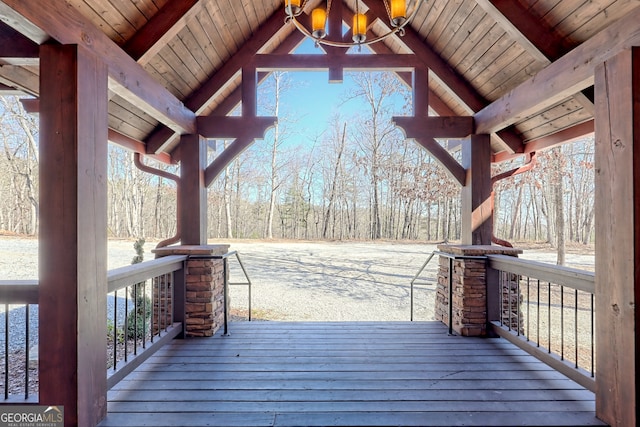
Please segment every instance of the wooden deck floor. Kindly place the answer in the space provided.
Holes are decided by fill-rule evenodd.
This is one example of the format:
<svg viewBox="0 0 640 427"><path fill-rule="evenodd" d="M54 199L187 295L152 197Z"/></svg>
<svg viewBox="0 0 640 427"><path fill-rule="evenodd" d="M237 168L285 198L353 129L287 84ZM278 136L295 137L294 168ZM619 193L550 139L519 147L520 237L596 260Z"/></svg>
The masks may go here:
<svg viewBox="0 0 640 427"><path fill-rule="evenodd" d="M447 336L446 329L439 323L300 323L252 322L230 324L231 336L205 339L177 340L161 350L109 393L109 413L101 427L126 426L457 426L569 425L574 426L602 425L594 416L594 395L502 339L479 339Z"/></svg>

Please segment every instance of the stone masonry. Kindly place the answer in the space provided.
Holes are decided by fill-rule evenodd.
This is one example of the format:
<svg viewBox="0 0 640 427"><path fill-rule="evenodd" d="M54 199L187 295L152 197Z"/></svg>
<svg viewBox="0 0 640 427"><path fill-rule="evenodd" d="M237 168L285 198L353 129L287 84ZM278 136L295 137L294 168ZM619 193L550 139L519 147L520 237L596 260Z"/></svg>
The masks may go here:
<svg viewBox="0 0 640 427"><path fill-rule="evenodd" d="M218 329L223 326L224 320L224 260L210 258L213 256L222 255L228 252L229 245L209 245L205 246L179 246L155 249L156 257L172 255L186 255L190 257L186 263L185 329L187 337L206 337L213 336Z"/></svg>
<svg viewBox="0 0 640 427"><path fill-rule="evenodd" d="M452 323L454 333L465 336L485 336L487 332L487 271L486 260L482 258L463 258L467 257L483 257L489 254L518 255L522 250L492 246L474 246L440 245L439 250L454 257L452 264L454 270L450 273L450 257L440 255L436 297L435 318L449 326L449 274L452 273L452 304Z"/></svg>

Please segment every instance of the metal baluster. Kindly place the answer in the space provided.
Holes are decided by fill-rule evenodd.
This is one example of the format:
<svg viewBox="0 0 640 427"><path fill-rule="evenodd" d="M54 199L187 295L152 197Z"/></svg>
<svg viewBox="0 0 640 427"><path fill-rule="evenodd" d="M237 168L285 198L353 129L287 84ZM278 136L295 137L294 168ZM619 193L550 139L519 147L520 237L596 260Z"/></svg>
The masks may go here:
<svg viewBox="0 0 640 427"><path fill-rule="evenodd" d="M508 330L511 331L512 329L512 299L511 282L509 278L510 273L505 273L506 281L507 292L508 304Z"/></svg>
<svg viewBox="0 0 640 427"><path fill-rule="evenodd" d="M147 331L146 318L146 308L147 302L146 304L147 297L146 299L147 293L146 289L147 287L147 281L146 279L143 283L143 296L144 294L143 303L143 316L142 321L143 319L143 335L142 344L143 350L146 349L146 335ZM151 319L153 318L153 315L150 315ZM150 311L152 311L151 308Z"/></svg>
<svg viewBox="0 0 640 427"><path fill-rule="evenodd" d="M517 310L516 314L517 318L517 335L520 336L520 331L521 327L520 320L520 284L521 276L517 276L516 297L517 300L516 304Z"/></svg>
<svg viewBox="0 0 640 427"><path fill-rule="evenodd" d="M526 323L527 323L526 339L527 343L529 341L530 331L530 277L527 276L527 319Z"/></svg>
<svg viewBox="0 0 640 427"><path fill-rule="evenodd" d="M503 327L504 325L504 281L503 279L505 272L501 271L499 272L498 281L499 291L500 319L500 326Z"/></svg>
<svg viewBox="0 0 640 427"><path fill-rule="evenodd" d="M591 294L591 377L594 377L595 373L595 360L594 347L595 349L594 340L594 331L595 327L594 325L595 321L594 312L594 296L595 295Z"/></svg>
<svg viewBox="0 0 640 427"><path fill-rule="evenodd" d="M551 293L552 291L551 286L552 286L551 282L548 282L548 332L548 352L550 355L551 351Z"/></svg>
<svg viewBox="0 0 640 427"><path fill-rule="evenodd" d="M124 361L127 362L128 360L128 338L129 320L128 303L128 299L129 287L125 287L125 308L124 331Z"/></svg>
<svg viewBox="0 0 640 427"><path fill-rule="evenodd" d="M164 298L161 300L164 304L164 327L165 333L169 328L169 277L167 273L162 275L163 286L164 288Z"/></svg>
<svg viewBox="0 0 640 427"><path fill-rule="evenodd" d="M132 286L134 286L134 352L134 356L137 355L138 328L138 314L139 310L138 303L138 297L139 293L138 288L138 283L136 283Z"/></svg>
<svg viewBox="0 0 640 427"><path fill-rule="evenodd" d="M115 291L114 292L114 318L113 341L113 370L116 371L117 359L117 327L118 329L117 322L117 294L118 294L117 290Z"/></svg>
<svg viewBox="0 0 640 427"><path fill-rule="evenodd" d="M537 345L535 346L539 347L540 345L540 281L538 278L537 283L537 334Z"/></svg>
<svg viewBox="0 0 640 427"><path fill-rule="evenodd" d="M561 352L560 350L561 355L560 356L561 360L564 360L564 286L561 285L560 288L560 306L561 314L560 312L561 328Z"/></svg>
<svg viewBox="0 0 640 427"><path fill-rule="evenodd" d="M4 392L5 400L9 399L9 305L5 303L5 313L4 311L5 319L5 344L4 365Z"/></svg>
<svg viewBox="0 0 640 427"><path fill-rule="evenodd" d="M26 310L25 317L25 326L26 330L25 337L25 392L24 396L26 401L29 396L29 356L30 358L29 350L30 336L29 332L30 328L30 315L29 311L30 309L30 305L26 303L25 310Z"/></svg>
<svg viewBox="0 0 640 427"><path fill-rule="evenodd" d="M575 343L575 368L577 369L579 366L578 362L579 348L578 314L578 290L576 289L574 293L574 299L575 303L574 312L575 331L574 329Z"/></svg>
<svg viewBox="0 0 640 427"><path fill-rule="evenodd" d="M150 330L150 342L153 343L155 334L154 329L155 328L154 321L155 313L158 313L158 321L159 319L159 307L157 310L155 303L156 299L156 295L160 292L155 290L158 289L159 291L159 284L156 277L156 279L152 279L152 290L151 307Z"/></svg>

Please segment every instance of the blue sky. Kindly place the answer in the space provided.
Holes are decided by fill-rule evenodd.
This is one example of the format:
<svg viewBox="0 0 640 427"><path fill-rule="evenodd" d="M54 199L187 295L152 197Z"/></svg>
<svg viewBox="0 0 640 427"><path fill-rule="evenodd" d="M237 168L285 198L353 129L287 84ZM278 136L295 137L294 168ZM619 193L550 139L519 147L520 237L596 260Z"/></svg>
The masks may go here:
<svg viewBox="0 0 640 427"><path fill-rule="evenodd" d="M362 100L353 99L345 102L345 100L355 87L352 73L345 73L343 83L328 83L328 71L324 71L311 71L289 72L289 78L292 83L293 88L285 92L281 100L281 116L291 116L299 135L291 135L291 145L308 144L326 129L331 117L337 113L345 120L352 116L359 110L368 109L366 103ZM307 54L324 54L320 48L316 48L311 40L307 39L296 51L296 53Z"/></svg>

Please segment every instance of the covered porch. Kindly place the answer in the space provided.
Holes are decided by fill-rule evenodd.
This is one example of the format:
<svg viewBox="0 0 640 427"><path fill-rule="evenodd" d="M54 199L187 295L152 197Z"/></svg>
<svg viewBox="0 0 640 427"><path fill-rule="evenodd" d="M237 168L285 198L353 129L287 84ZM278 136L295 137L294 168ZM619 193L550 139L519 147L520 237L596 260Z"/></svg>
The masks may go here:
<svg viewBox="0 0 640 427"><path fill-rule="evenodd" d="M301 426L446 426L569 425L574 426L605 425L595 417L595 395L504 339L486 339L448 335L446 326L439 322L235 322L230 325L230 335L224 337L221 330L211 339L175 340L166 345L108 393L108 414L100 426Z"/></svg>

